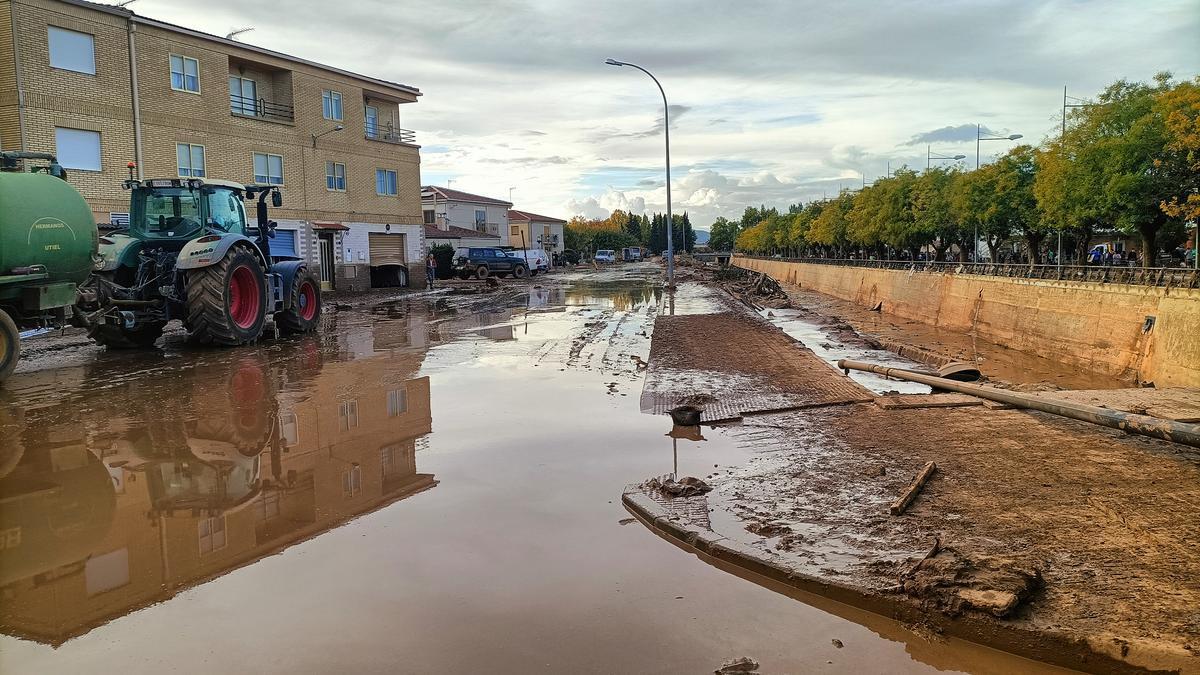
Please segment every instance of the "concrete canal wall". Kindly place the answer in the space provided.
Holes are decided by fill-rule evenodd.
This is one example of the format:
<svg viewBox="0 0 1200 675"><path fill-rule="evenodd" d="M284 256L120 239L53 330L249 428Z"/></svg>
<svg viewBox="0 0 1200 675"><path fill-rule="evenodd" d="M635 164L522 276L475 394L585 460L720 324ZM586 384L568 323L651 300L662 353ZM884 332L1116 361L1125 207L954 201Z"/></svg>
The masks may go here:
<svg viewBox="0 0 1200 675"><path fill-rule="evenodd" d="M1200 386L1200 290L994 277L989 276L850 267L737 257L732 264L745 269L763 272L777 280L870 307L881 301L885 313L978 336L985 340L1057 360L1086 370L1163 386ZM1146 317L1155 317L1152 329L1143 333Z"/></svg>

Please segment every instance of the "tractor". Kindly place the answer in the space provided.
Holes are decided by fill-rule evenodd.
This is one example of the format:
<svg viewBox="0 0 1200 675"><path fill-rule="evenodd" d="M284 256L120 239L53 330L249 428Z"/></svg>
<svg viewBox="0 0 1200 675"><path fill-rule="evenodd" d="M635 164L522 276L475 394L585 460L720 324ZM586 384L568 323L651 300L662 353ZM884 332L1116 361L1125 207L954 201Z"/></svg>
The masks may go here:
<svg viewBox="0 0 1200 675"><path fill-rule="evenodd" d="M99 261L89 282L81 290L78 308L92 340L110 349L147 348L154 344L170 320L181 319L193 342L230 347L255 342L262 333L269 313L279 333L304 333L316 330L321 312L320 281L301 259L271 255L269 240L275 236L276 223L268 219L267 198L276 209L283 204L279 187L191 177L143 180L131 178L122 185L131 192L129 228L99 237ZM244 200L256 204L256 223L248 224Z"/></svg>

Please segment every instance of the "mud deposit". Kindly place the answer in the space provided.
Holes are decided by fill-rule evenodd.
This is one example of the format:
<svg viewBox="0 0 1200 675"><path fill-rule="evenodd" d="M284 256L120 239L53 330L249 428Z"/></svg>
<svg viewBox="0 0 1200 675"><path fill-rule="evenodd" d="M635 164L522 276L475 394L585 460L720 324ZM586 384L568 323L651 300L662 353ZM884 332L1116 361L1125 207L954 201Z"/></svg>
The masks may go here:
<svg viewBox="0 0 1200 675"><path fill-rule="evenodd" d="M156 352L110 354L57 337L0 392L0 516L5 536L0 568L0 673L323 672L454 673L709 673L732 659L750 655L766 673L837 672L1031 671L1039 666L976 646L908 630L882 618L748 581L668 544L643 527L628 524L619 497L625 483L671 472L700 476L745 463L757 452L718 432L703 440L668 437L668 418L641 414L638 402L654 315L669 304L658 289L658 269L647 265L500 284L499 289L340 298L317 336L225 351L193 351L172 335Z"/></svg>

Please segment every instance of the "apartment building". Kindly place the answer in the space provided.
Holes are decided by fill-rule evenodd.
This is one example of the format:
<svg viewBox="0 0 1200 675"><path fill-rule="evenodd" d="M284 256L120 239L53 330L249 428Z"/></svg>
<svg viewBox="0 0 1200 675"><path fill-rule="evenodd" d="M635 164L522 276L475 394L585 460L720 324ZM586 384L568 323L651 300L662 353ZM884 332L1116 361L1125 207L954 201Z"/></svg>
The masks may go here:
<svg viewBox="0 0 1200 675"><path fill-rule="evenodd" d="M128 218L127 197L120 185L132 169L136 177L191 176L283 185L284 206L271 214L280 225L274 248L310 260L328 288L348 289L408 283L407 265L422 259L425 246L419 180L419 149L412 132L401 128L401 105L417 102L418 88L359 74L138 15L126 9L75 0L0 0L0 148L55 153L101 223L121 223Z"/></svg>
<svg viewBox="0 0 1200 675"><path fill-rule="evenodd" d="M508 239L508 245L523 248L540 248L553 253L558 253L564 250L564 233L563 229L567 221L560 219L519 210L509 210L507 215L509 224Z"/></svg>

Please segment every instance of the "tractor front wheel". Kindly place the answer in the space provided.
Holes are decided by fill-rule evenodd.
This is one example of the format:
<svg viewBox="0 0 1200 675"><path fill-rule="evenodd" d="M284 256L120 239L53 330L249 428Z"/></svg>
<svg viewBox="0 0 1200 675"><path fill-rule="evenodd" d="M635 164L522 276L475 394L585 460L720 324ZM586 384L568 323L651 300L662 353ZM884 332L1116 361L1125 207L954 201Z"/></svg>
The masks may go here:
<svg viewBox="0 0 1200 675"><path fill-rule="evenodd" d="M155 343L163 334L164 322L144 322L136 325L134 329L128 330L119 325L102 323L97 323L90 326L88 330L88 337L101 346L111 350L134 349L144 349L153 347Z"/></svg>
<svg viewBox="0 0 1200 675"><path fill-rule="evenodd" d="M282 332L289 334L311 333L319 323L322 308L319 281L315 275L307 269L300 269L291 283L289 307L275 315L275 323Z"/></svg>
<svg viewBox="0 0 1200 675"><path fill-rule="evenodd" d="M0 309L0 381L6 379L15 369L20 354L19 333L18 329L11 317L4 311Z"/></svg>
<svg viewBox="0 0 1200 675"><path fill-rule="evenodd" d="M198 343L232 346L253 342L260 337L266 316L267 294L265 274L257 256L245 246L234 246L220 262L209 267L189 271L187 278L187 323L193 340Z"/></svg>

